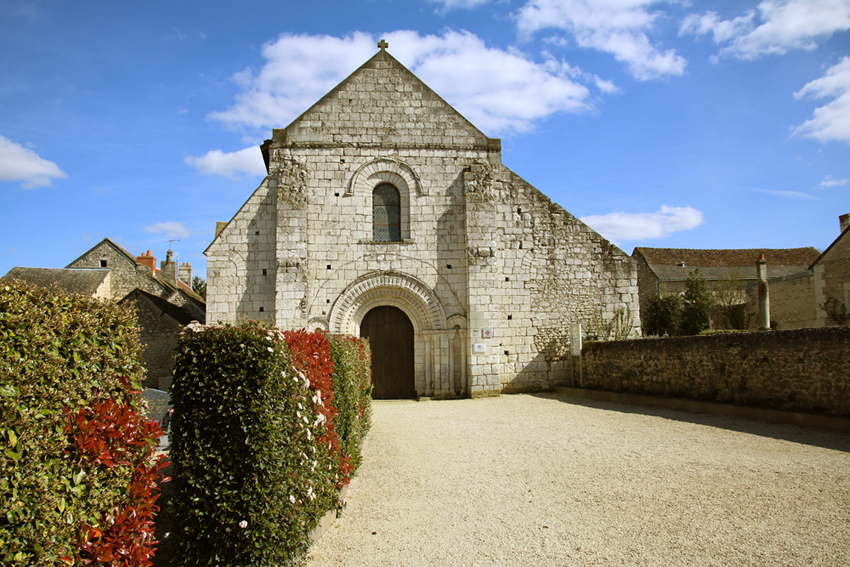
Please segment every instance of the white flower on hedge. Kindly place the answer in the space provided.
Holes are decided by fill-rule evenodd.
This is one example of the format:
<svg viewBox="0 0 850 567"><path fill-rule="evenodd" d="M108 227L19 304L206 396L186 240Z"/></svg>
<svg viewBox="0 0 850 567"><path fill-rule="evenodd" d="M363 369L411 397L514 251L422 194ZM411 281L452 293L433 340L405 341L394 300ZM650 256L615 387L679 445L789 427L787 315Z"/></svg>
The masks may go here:
<svg viewBox="0 0 850 567"><path fill-rule="evenodd" d="M243 520L238 523L239 527L243 529L247 528L248 524L249 523L245 520Z"/></svg>
<svg viewBox="0 0 850 567"><path fill-rule="evenodd" d="M312 440L312 434L310 430L308 428L307 431L307 436L308 440Z"/></svg>
<svg viewBox="0 0 850 567"><path fill-rule="evenodd" d="M316 499L314 498L316 498L314 494L313 495L313 491L312 487L309 487L307 493L307 494L311 501Z"/></svg>
<svg viewBox="0 0 850 567"><path fill-rule="evenodd" d="M268 352L274 352L272 347L267 347Z"/></svg>
<svg viewBox="0 0 850 567"><path fill-rule="evenodd" d="M292 504L295 504L296 500L294 496L295 495L291 495L290 494L289 499Z"/></svg>

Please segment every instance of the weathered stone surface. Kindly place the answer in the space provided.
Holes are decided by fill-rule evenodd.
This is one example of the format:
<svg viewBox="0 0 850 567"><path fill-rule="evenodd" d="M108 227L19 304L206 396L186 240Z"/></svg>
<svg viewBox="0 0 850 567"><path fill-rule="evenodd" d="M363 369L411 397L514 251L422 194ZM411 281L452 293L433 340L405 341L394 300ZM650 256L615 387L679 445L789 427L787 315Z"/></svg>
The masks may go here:
<svg viewBox="0 0 850 567"><path fill-rule="evenodd" d="M850 327L828 327L824 328L752 333L744 333L650 339L587 344L583 350L584 387L634 394L652 395L755 406L792 411L823 413L850 418Z"/></svg>

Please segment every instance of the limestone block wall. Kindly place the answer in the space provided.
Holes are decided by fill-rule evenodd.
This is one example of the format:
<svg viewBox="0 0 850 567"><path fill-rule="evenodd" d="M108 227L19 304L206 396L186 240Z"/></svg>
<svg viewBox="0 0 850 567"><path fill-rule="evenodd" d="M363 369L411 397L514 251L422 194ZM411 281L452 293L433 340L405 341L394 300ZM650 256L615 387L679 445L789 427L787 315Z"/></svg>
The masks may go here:
<svg viewBox="0 0 850 567"><path fill-rule="evenodd" d="M467 350L465 345L455 347L457 334L465 335L467 327L467 253L463 206L463 170L474 160L488 157L485 150L356 148L352 147L283 147L274 143L270 149L270 179L277 184L278 222L276 252L278 259L276 325L287 328L329 329L334 332L359 333L359 321L366 312L359 312L346 329L335 329L331 323L334 310L362 308L362 304L342 306L339 299L361 279L384 273L404 275L414 288L421 284L440 307L441 316L426 320L416 320L415 299L409 297L410 305L397 305L408 314L417 329L414 364L418 391L423 395L467 393L466 369L453 353ZM381 182L390 182L400 190L402 206L402 240L398 242L374 242L372 230L372 189ZM393 289L386 287L381 304L393 305ZM368 300L355 298L348 303Z"/></svg>
<svg viewBox="0 0 850 567"><path fill-rule="evenodd" d="M236 214L206 251L207 259L207 304L206 321L213 323L250 319L273 321L275 312L275 281L278 262L275 256L275 245L277 226L277 193L270 189L267 178Z"/></svg>
<svg viewBox="0 0 850 567"><path fill-rule="evenodd" d="M632 335L638 335L640 324L636 266L632 259L507 168L480 162L473 165L466 177L466 195L468 227L470 242L470 304L481 304L482 319L492 326L495 335L488 341L482 341L479 326L469 324L474 343L486 343L487 355L473 355L472 369L473 385L480 372L482 395L501 392L544 390L565 382L569 376L569 368L561 361L569 349L569 324L581 323L586 330L610 323L617 307L628 307L632 314ZM491 390L492 374L499 368L499 384ZM480 285L473 285L473 266L478 270Z"/></svg>
<svg viewBox="0 0 850 567"><path fill-rule="evenodd" d="M588 344L583 351L584 386L591 389L746 405L792 411L823 413L843 417L850 417L850 327L828 327L811 329L648 339Z"/></svg>
<svg viewBox="0 0 850 567"><path fill-rule="evenodd" d="M817 306L817 315L819 324L824 325L834 324L828 320L826 312L819 307L830 297L843 304L850 313L850 234L846 234L836 240L813 267L814 276L815 300Z"/></svg>

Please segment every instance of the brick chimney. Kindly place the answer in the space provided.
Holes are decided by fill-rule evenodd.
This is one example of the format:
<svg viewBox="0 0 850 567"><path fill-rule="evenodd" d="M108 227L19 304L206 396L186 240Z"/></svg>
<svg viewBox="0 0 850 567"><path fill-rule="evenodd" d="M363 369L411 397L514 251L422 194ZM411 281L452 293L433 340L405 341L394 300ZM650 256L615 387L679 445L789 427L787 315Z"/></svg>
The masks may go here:
<svg viewBox="0 0 850 567"><path fill-rule="evenodd" d="M136 258L136 261L140 264L149 268L153 272L156 268L156 258L152 256L151 252L149 249L146 253Z"/></svg>
<svg viewBox="0 0 850 567"><path fill-rule="evenodd" d="M843 233L850 225L850 213L842 215L839 216L840 224L840 232Z"/></svg>
<svg viewBox="0 0 850 567"><path fill-rule="evenodd" d="M166 260L161 263L160 271L164 279L175 287L177 287L177 263L172 260L172 252L169 248Z"/></svg>
<svg viewBox="0 0 850 567"><path fill-rule="evenodd" d="M179 266L179 279L186 285L191 288L192 286L192 268L188 262L185 262Z"/></svg>

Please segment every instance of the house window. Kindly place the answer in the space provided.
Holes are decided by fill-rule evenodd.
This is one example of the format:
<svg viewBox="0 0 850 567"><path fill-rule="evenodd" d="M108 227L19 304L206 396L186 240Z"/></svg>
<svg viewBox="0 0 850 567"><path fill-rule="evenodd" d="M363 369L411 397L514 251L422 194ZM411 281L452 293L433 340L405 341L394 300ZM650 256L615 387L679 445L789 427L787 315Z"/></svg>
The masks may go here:
<svg viewBox="0 0 850 567"><path fill-rule="evenodd" d="M377 242L396 242L401 241L401 204L400 193L396 187L388 183L381 183L373 191L373 240Z"/></svg>
<svg viewBox="0 0 850 567"><path fill-rule="evenodd" d="M101 259L100 262L100 267L103 268L107 267L107 260L103 259Z"/></svg>

